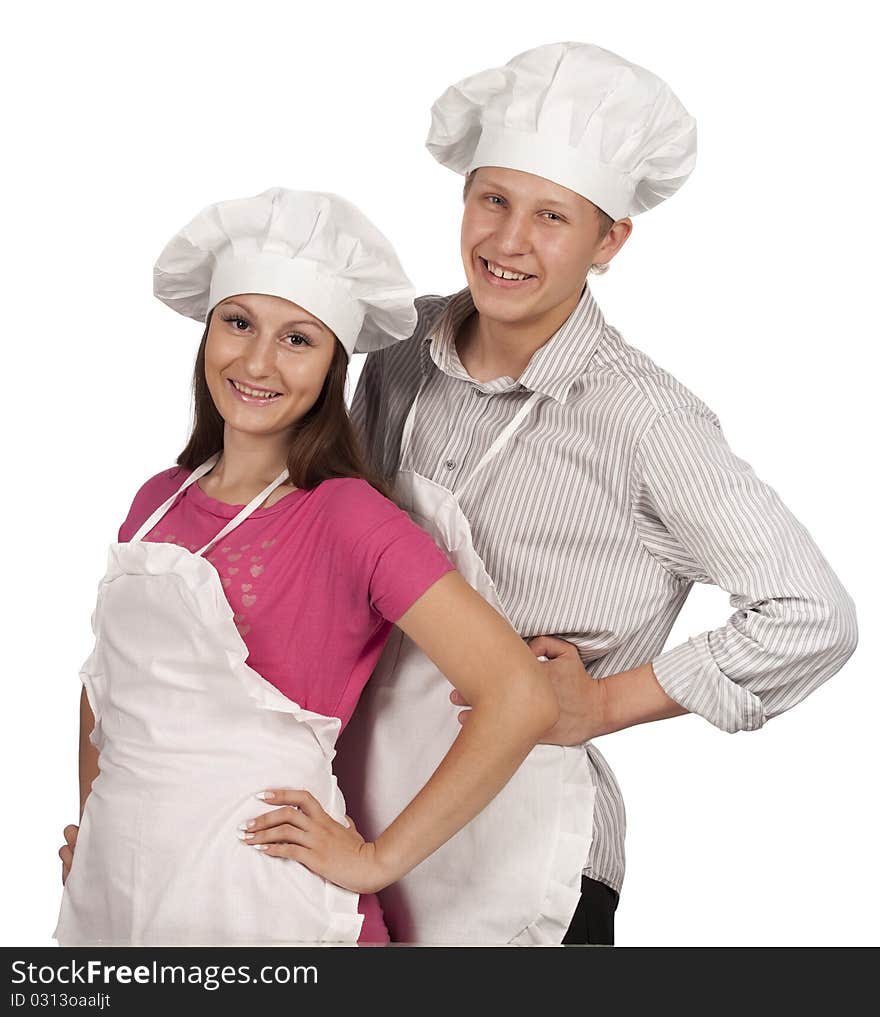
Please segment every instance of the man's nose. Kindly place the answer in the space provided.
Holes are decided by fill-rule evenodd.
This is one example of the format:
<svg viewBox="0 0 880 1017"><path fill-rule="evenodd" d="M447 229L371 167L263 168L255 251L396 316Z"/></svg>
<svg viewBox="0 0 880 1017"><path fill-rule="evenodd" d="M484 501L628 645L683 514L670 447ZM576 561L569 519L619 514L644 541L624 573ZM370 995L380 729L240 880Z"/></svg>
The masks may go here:
<svg viewBox="0 0 880 1017"><path fill-rule="evenodd" d="M527 253L530 247L529 232L529 217L524 214L510 213L505 218L496 234L496 240L500 253L512 255Z"/></svg>

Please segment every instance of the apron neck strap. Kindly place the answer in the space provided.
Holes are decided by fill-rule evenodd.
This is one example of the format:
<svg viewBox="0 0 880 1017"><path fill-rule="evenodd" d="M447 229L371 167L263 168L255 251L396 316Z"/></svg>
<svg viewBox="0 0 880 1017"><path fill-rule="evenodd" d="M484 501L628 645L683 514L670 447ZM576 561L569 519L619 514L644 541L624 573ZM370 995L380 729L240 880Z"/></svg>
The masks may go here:
<svg viewBox="0 0 880 1017"><path fill-rule="evenodd" d="M417 405L425 383L422 382L412 403L405 419L401 440L399 460L400 468L403 470L405 461L409 453Z"/></svg>
<svg viewBox="0 0 880 1017"><path fill-rule="evenodd" d="M464 490L480 472L504 447L515 432L519 429L530 410L540 396L540 392L534 391L528 398L490 446L474 468L456 490L456 497L460 498Z"/></svg>
<svg viewBox="0 0 880 1017"><path fill-rule="evenodd" d="M464 481L459 484L455 492L456 498L460 497L463 491L479 473L503 448L522 423L541 394L535 390L528 398L490 446L477 464ZM405 461L409 454L418 400L424 388L424 381L419 389L406 417L401 439L400 469L413 469L405 465Z"/></svg>
<svg viewBox="0 0 880 1017"><path fill-rule="evenodd" d="M154 528L170 508L180 494L188 487L213 468L222 453L217 452L199 466L189 475L175 492L153 512L131 538L131 542L142 540L144 536Z"/></svg>
<svg viewBox="0 0 880 1017"><path fill-rule="evenodd" d="M217 452L195 469L172 495L156 509L131 538L132 542L142 540L146 534L152 530L171 507L177 498L185 489L211 470L220 458L221 452ZM281 473L254 498L233 518L227 522L223 529L195 554L201 555L247 518L268 496L271 492L288 478L289 473L286 467Z"/></svg>
<svg viewBox="0 0 880 1017"><path fill-rule="evenodd" d="M280 474L246 505L242 508L236 516L227 522L220 532L194 554L202 555L215 544L221 540L256 510L272 491L287 479L289 474L286 467Z"/></svg>

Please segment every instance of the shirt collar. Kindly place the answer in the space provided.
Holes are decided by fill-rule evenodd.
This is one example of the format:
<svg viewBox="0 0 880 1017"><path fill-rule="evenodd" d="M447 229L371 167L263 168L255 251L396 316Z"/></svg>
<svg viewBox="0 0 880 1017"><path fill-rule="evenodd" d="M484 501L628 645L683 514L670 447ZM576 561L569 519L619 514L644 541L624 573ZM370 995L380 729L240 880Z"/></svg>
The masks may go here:
<svg viewBox="0 0 880 1017"><path fill-rule="evenodd" d="M455 345L455 337L462 322L475 310L470 292L466 287L451 298L439 320L426 336L422 354L422 371L427 372L430 360L445 374L468 382L487 394L522 389L539 392L561 403L565 403L572 385L586 371L604 333L605 325L604 318L590 291L586 285L578 304L560 328L536 352L518 380L506 377L483 383L472 378L461 364Z"/></svg>

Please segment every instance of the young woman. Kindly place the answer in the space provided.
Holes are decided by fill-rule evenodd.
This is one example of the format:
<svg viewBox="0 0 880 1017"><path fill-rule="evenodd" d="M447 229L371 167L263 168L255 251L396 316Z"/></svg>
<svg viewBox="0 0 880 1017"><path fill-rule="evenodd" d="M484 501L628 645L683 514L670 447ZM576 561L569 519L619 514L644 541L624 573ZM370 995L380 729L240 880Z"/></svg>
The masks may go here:
<svg viewBox="0 0 880 1017"><path fill-rule="evenodd" d="M93 618L96 646L83 668L80 757L81 826L67 828L62 857L65 886L56 936L60 944L178 944L388 941L374 892L396 881L463 827L499 792L558 714L555 696L534 656L506 621L466 583L428 535L394 504L362 464L343 401L348 356L409 337L415 321L411 287L386 239L354 207L334 196L274 188L255 197L208 206L167 245L155 268L155 294L173 308L206 324L195 365L195 426L176 467L153 476L139 491L111 549ZM423 788L375 841L365 842L349 818L331 767L336 742L395 624L414 641L473 706L472 717Z"/></svg>

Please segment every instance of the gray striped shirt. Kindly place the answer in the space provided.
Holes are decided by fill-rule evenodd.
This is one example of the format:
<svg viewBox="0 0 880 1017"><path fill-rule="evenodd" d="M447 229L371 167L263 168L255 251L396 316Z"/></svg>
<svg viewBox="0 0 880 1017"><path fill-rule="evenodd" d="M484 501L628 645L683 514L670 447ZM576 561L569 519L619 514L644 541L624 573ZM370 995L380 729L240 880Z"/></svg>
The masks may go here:
<svg viewBox="0 0 880 1017"><path fill-rule="evenodd" d="M857 645L854 604L807 532L770 487L728 448L717 418L701 400L607 325L588 287L568 320L534 355L520 378L475 382L462 367L454 344L459 325L474 310L469 292L418 299L419 321L412 339L368 355L351 408L373 466L390 479L397 470L404 416L424 380L411 441L412 467L454 492L525 399L537 390L542 396L504 449L463 492L460 505L470 521L474 543L496 585L509 619L523 638L550 634L575 644L588 671L598 679L651 661L658 681L671 698L724 731L753 730L803 699L842 666ZM586 874L620 891L624 872L625 811L620 789L604 757L590 744L588 756L597 788L593 838ZM714 584L728 591L734 612L725 624L663 652L665 640L694 582Z"/></svg>

